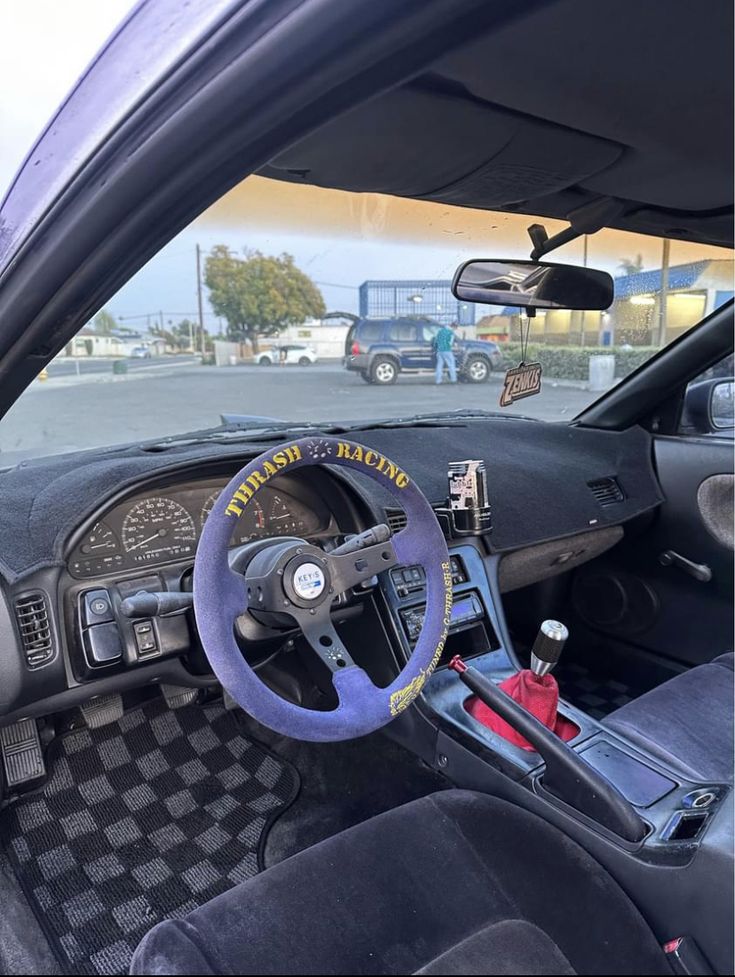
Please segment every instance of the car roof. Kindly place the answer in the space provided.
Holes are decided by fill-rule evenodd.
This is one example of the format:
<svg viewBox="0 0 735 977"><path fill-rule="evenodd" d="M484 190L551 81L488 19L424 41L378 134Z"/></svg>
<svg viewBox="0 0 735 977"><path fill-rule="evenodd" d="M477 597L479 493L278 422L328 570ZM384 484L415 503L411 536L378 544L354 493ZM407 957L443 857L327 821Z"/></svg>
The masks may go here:
<svg viewBox="0 0 735 977"><path fill-rule="evenodd" d="M380 192L477 208L561 218L590 209L604 215L601 223L634 231L731 247L733 239L733 72L731 0L712 0L696 16L689 0L669 0L665 5L634 0L562 0L558 2L516 4L516 15L434 61L423 73L346 113L290 146L259 171L272 178L362 192Z"/></svg>

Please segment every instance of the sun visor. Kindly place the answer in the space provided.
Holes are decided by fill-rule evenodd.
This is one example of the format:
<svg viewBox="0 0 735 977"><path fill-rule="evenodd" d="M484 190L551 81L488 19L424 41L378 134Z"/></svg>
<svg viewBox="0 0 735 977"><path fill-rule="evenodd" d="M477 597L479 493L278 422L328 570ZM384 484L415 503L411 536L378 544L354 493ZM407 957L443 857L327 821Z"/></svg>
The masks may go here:
<svg viewBox="0 0 735 977"><path fill-rule="evenodd" d="M623 152L617 144L477 101L408 86L382 96L328 124L274 159L260 172L265 176L345 190L384 193L492 208L553 193L576 184L611 165Z"/></svg>

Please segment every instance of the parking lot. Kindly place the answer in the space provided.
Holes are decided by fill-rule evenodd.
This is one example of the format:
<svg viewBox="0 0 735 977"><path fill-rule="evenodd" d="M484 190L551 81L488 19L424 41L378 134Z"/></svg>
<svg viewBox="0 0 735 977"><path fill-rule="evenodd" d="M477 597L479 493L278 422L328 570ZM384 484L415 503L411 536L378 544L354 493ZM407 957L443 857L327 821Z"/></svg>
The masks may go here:
<svg viewBox="0 0 735 977"><path fill-rule="evenodd" d="M460 408L498 409L502 375L496 373L487 384L434 385L432 376L403 377L390 387L371 386L336 362L321 363L308 367L202 367L192 357L177 357L160 363L155 360L128 361L128 375L113 377L111 363L83 363L84 369L78 377L73 364L52 364L47 382L35 381L0 425L0 465L7 466L29 458L82 448L141 440L202 429L219 423L220 413L244 413L270 416L294 421L368 419ZM570 419L595 396L582 389L547 381L540 395L515 404L503 411L559 421Z"/></svg>

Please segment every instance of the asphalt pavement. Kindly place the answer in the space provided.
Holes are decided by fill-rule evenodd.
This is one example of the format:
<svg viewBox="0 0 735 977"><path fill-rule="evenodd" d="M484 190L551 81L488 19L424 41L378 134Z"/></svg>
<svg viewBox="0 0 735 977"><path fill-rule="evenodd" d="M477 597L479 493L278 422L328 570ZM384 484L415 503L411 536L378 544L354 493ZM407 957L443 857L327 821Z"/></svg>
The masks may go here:
<svg viewBox="0 0 735 977"><path fill-rule="evenodd" d="M155 360L128 360L128 375L112 375L111 361L83 361L79 376L74 365L58 361L50 368L48 381L35 381L0 424L0 468L28 459L61 452L185 433L219 424L221 413L257 414L295 421L364 420L459 408L498 409L502 375L495 373L487 384L434 385L432 376L401 377L396 384L385 387L370 385L337 363L321 363L306 367L203 367L191 356ZM569 420L596 396L581 388L546 380L540 394L501 410L505 413L522 414L553 421Z"/></svg>

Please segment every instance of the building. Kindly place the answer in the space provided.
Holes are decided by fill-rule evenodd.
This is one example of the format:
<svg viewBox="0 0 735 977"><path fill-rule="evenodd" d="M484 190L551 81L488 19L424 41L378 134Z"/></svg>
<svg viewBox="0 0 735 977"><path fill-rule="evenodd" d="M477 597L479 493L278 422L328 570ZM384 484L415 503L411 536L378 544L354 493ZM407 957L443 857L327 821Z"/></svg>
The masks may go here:
<svg viewBox="0 0 735 977"><path fill-rule="evenodd" d="M92 327L84 327L65 348L64 355L79 357L95 356L106 357L129 357L135 348L144 347L150 352L151 356L160 355L166 352L176 352L173 348L169 346L163 338L148 333L134 332L102 334L96 332Z"/></svg>
<svg viewBox="0 0 735 977"><path fill-rule="evenodd" d="M303 344L311 347L319 359L335 359L342 358L345 354L345 344L350 322L341 322L313 320L309 320L300 325L289 327L281 332L277 337L269 337L261 342L261 348L274 343Z"/></svg>
<svg viewBox="0 0 735 977"><path fill-rule="evenodd" d="M445 324L456 322L461 326L473 326L475 322L475 304L458 301L451 293L451 280L367 280L359 288L359 310L361 318L386 319L412 316L431 319Z"/></svg>
<svg viewBox="0 0 735 977"><path fill-rule="evenodd" d="M657 346L668 343L689 329L733 296L733 262L726 259L711 259L669 267L665 307L662 301L662 270L658 269L621 276L615 279L615 299L610 309L604 312L589 312L558 310L539 310L530 327L530 341L560 345L607 346L627 344L633 346ZM477 325L478 337L517 341L520 335L521 309L478 306L484 312Z"/></svg>

